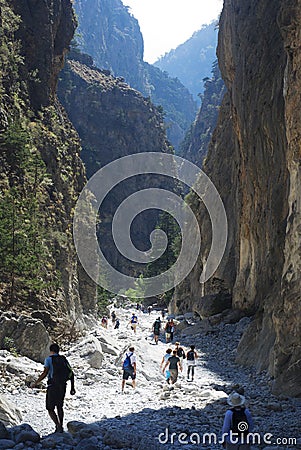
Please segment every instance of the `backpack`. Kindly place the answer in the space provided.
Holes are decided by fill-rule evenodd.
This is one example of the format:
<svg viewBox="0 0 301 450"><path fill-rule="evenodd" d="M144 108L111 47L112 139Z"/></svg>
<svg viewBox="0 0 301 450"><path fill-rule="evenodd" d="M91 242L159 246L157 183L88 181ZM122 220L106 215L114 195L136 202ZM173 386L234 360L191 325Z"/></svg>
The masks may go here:
<svg viewBox="0 0 301 450"><path fill-rule="evenodd" d="M193 350L189 350L191 351L188 351L187 356L187 361L194 361L195 359L195 355Z"/></svg>
<svg viewBox="0 0 301 450"><path fill-rule="evenodd" d="M249 426L247 418L244 407L243 407L239 409L231 408L232 413L231 426L232 433L236 433L239 437L246 436L247 436L249 432ZM242 423L244 424L240 426L241 422Z"/></svg>
<svg viewBox="0 0 301 450"><path fill-rule="evenodd" d="M66 358L62 355L51 355L52 362L53 368L53 372L52 381L54 384L61 385L65 384L68 380L71 380L74 376L72 369Z"/></svg>
<svg viewBox="0 0 301 450"><path fill-rule="evenodd" d="M138 319L137 316L132 316L131 321L132 325L133 324L137 323Z"/></svg>
<svg viewBox="0 0 301 450"><path fill-rule="evenodd" d="M184 348L179 347L178 351L177 353L178 357L183 357L184 360L186 358L185 353L183 349Z"/></svg>
<svg viewBox="0 0 301 450"><path fill-rule="evenodd" d="M133 369L133 367L131 363L131 356L134 354L132 353L128 353L130 354L126 354L126 357L123 363L123 370L129 370Z"/></svg>
<svg viewBox="0 0 301 450"><path fill-rule="evenodd" d="M153 328L154 326L154 330L159 331L161 326L161 322L157 320L154 322Z"/></svg>

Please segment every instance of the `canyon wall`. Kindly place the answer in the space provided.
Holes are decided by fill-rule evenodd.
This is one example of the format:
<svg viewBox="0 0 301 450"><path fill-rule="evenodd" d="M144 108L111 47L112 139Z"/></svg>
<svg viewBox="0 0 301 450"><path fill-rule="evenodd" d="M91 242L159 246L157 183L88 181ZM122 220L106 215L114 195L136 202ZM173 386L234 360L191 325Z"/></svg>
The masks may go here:
<svg viewBox="0 0 301 450"><path fill-rule="evenodd" d="M253 318L238 347L237 361L242 364L253 365L259 370L268 370L274 380L273 393L300 396L301 355L300 282L300 258L299 254L300 230L300 192L299 188L300 128L299 109L300 75L300 21L301 5L296 2L276 0L272 3L265 0L254 1L225 0L219 27L218 57L220 69L228 91L225 97L204 169L217 187L224 202L228 217L229 235L225 256L213 279L204 285L205 294L219 295L225 292L232 296L232 308ZM179 309L199 308L203 292L198 280L205 251L187 283L178 288L173 306ZM208 248L210 232L210 222L205 220L202 225L202 231L205 236L204 248Z"/></svg>

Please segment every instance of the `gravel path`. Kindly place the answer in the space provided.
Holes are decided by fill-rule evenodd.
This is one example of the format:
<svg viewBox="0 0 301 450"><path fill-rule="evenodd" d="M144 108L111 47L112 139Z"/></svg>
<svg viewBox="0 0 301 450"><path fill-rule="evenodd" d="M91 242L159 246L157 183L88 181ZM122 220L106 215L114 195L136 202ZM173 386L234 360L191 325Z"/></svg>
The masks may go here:
<svg viewBox="0 0 301 450"><path fill-rule="evenodd" d="M237 384L244 387L246 396L255 421L255 431L262 434L272 434L256 448L300 448L301 412L301 399L275 398L269 392L271 380L264 374L258 374L252 369L238 367L235 363L235 349L248 319L243 319L239 324L215 326L206 332L199 331L196 335L190 336L191 328L187 328L175 336L186 348L195 343L199 355L194 382L186 382L186 366L177 383L170 391L159 368L160 362L167 347L162 336L158 345L154 344L151 337L151 326L158 314L154 312L150 315L139 313L139 323L136 336L131 330L128 323L132 310L117 309L116 311L121 320L120 330L106 329L91 330L91 334L100 340L104 339L111 344L113 350L118 349L117 356L105 353L101 369L93 369L73 351L66 355L76 371L76 396L67 395L65 405L65 422L76 421L97 425L103 436L95 448L111 449L116 448L133 448L149 450L161 448L167 449L178 448L221 448L220 442L204 441L206 445L195 445L198 439L203 440L205 433L215 433L219 439L224 415L227 408L226 399L233 386ZM9 375L1 379L0 391L20 408L24 422L28 423L42 436L46 436L53 432L53 425L49 420L44 406L45 400L45 391L26 387L18 376ZM134 392L130 385L126 385L125 394L121 394L121 356L130 344L134 345L138 360L137 388ZM75 448L64 443L49 448L65 449ZM289 445L288 438L298 438L298 444ZM33 369L42 370L42 365L38 366L33 363ZM26 448L45 448L43 447L22 447Z"/></svg>

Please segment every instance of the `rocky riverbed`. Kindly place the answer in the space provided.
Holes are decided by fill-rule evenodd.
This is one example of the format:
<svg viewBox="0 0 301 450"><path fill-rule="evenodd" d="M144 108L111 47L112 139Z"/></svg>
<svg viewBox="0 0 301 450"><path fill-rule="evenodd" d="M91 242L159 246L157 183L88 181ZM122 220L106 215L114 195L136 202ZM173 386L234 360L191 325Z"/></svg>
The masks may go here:
<svg viewBox="0 0 301 450"><path fill-rule="evenodd" d="M12 448L16 450L49 448L61 450L132 449L144 450L181 448L185 449L206 448L214 449L221 448L220 437L224 414L227 408L226 398L236 384L243 388L255 422L255 432L260 433L260 442L255 448L283 449L288 448L301 448L300 432L301 428L301 400L284 397L276 398L270 394L271 381L266 374L259 374L251 369L238 367L235 363L236 346L249 319L245 318L235 324L225 324L211 325L205 321L190 325L181 322L177 328L176 338L185 348L194 343L199 354L194 382L186 382L186 367L174 386L167 385L159 368L160 362L167 346L163 334L157 346L152 339L151 326L158 314L154 311L150 315L139 312L139 323L136 336L128 325L132 309L115 309L122 325L115 331L110 323L108 330L100 327L91 331L82 341L71 346L65 353L73 367L76 375L76 395L67 394L65 404L65 433L53 433L54 427L45 410L45 388L31 389L28 384L43 370L43 366L23 357L16 357L5 351L0 351L0 399L4 397L17 408L10 408L10 417L5 411L9 408L0 404L0 419L6 424L18 424L14 426L0 427L0 449ZM130 385L126 385L125 394L121 393L121 359L130 344L134 345L137 355L137 387L134 391Z"/></svg>

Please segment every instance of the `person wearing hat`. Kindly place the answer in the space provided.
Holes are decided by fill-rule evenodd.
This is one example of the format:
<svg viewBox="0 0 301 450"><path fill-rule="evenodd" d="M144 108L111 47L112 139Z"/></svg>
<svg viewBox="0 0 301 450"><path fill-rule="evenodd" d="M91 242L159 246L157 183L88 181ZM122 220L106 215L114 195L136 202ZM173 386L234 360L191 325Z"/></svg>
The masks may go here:
<svg viewBox="0 0 301 450"><path fill-rule="evenodd" d="M232 392L227 399L227 403L231 408L226 411L222 431L222 436L223 446L228 450L250 450L250 443L248 437L249 433L252 432L253 426L253 422L251 414L248 408L245 407L245 397L237 392Z"/></svg>

